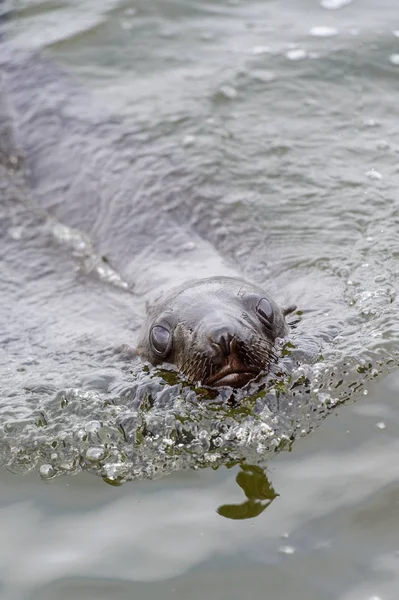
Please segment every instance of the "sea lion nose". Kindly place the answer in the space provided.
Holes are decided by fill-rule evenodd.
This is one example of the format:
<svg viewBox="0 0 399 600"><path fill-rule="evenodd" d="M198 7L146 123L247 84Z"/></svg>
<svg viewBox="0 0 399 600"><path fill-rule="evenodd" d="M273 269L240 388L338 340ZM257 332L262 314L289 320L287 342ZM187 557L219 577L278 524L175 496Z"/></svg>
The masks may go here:
<svg viewBox="0 0 399 600"><path fill-rule="evenodd" d="M229 328L225 326L221 326L212 330L210 337L211 341L218 346L219 346L225 356L231 355L235 351L236 343L235 336L231 332Z"/></svg>

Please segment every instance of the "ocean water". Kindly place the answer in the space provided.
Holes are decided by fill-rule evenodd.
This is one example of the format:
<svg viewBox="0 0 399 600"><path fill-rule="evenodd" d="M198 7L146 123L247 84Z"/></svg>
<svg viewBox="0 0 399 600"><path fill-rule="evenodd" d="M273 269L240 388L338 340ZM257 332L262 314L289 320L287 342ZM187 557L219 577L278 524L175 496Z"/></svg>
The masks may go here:
<svg viewBox="0 0 399 600"><path fill-rule="evenodd" d="M1 276L0 335L0 457L2 485L0 517L4 534L0 547L1 595L5 598L154 598L238 598L397 599L398 593L397 460L398 325L397 270L399 251L398 145L396 121L399 59L399 24L394 0L323 0L243 2L115 2L15 2L2 4L0 59ZM167 372L144 369L134 355L135 339L150 297L183 278L231 271L265 286L281 305L296 303L298 310L277 367L231 401L229 390L214 398Z"/></svg>

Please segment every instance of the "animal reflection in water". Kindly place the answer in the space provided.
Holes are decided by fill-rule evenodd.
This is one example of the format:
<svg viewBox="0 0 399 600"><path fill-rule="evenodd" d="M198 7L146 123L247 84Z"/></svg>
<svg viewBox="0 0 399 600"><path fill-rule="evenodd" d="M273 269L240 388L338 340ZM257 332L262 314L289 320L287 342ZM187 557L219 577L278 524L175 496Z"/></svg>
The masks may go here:
<svg viewBox="0 0 399 600"><path fill-rule="evenodd" d="M260 288L239 278L227 277L212 277L192 281L172 290L150 309L141 331L136 353L144 360L156 366L165 363L173 365L192 382L198 382L210 387L230 386L235 388L242 387L261 373L268 371L271 362L276 359L275 339L284 337L289 331L284 317L295 310L294 306L282 309Z"/></svg>
<svg viewBox="0 0 399 600"><path fill-rule="evenodd" d="M251 518L259 516L273 501L278 496L268 479L264 470L257 466L253 465L247 465L240 463L241 470L236 477L236 482L243 491L247 499L246 501L240 504L226 504L219 507L217 511L220 516L231 519L238 520Z"/></svg>

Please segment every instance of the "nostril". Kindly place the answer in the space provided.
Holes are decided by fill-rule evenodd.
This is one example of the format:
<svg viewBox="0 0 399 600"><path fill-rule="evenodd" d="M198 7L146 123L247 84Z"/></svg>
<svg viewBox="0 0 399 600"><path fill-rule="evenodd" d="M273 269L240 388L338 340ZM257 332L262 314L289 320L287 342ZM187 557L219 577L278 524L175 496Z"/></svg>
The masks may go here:
<svg viewBox="0 0 399 600"><path fill-rule="evenodd" d="M224 328L217 331L214 331L211 337L213 343L219 346L225 356L228 356L232 351L234 345L233 343L235 339L233 335Z"/></svg>

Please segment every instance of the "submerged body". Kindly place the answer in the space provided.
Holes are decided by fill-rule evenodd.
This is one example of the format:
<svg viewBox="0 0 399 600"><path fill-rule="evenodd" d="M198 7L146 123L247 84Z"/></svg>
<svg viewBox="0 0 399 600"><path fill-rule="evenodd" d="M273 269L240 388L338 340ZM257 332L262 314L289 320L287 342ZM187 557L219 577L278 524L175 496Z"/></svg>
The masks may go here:
<svg viewBox="0 0 399 600"><path fill-rule="evenodd" d="M274 345L277 338L284 337L288 332L285 315L293 311L294 307L283 310L260 288L239 278L227 277L213 277L191 281L174 289L151 308L141 331L136 353L144 360L154 365L165 363L172 364L191 381L211 386L223 386L242 387L261 372L266 371L275 356Z"/></svg>

